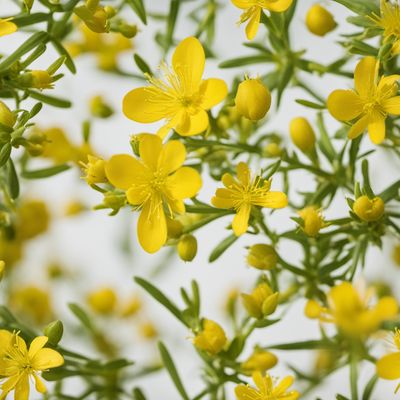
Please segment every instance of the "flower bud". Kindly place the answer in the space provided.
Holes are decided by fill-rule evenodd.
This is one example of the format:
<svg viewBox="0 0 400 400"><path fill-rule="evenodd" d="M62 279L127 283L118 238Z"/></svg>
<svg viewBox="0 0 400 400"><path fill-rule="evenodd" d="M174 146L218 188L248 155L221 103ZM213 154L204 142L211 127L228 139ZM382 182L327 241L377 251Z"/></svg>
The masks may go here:
<svg viewBox="0 0 400 400"><path fill-rule="evenodd" d="M117 301L117 297L113 289L109 288L103 288L89 294L87 300L91 308L97 313L105 315L110 314L114 311Z"/></svg>
<svg viewBox="0 0 400 400"><path fill-rule="evenodd" d="M224 347L227 341L227 338L224 331L221 326L217 323L211 320L205 319L203 322L203 329L197 334L193 340L193 343L198 349L203 350L213 355L219 353Z"/></svg>
<svg viewBox="0 0 400 400"><path fill-rule="evenodd" d="M0 283L2 279L3 279L6 265L4 261L2 260L0 260Z"/></svg>
<svg viewBox="0 0 400 400"><path fill-rule="evenodd" d="M265 283L261 283L253 290L251 294L242 294L242 301L244 306L249 314L253 317L259 319L271 314L275 311L278 304L279 294L278 292L273 292L269 285Z"/></svg>
<svg viewBox="0 0 400 400"><path fill-rule="evenodd" d="M81 19L90 30L97 33L104 33L109 31L109 24L107 11L103 7L99 6L95 7L91 7L87 5L82 6L74 8L74 13Z"/></svg>
<svg viewBox="0 0 400 400"><path fill-rule="evenodd" d="M278 261L278 256L275 250L272 246L265 244L256 244L251 246L248 253L247 258L247 263L251 266L258 269L265 270L269 270L275 268Z"/></svg>
<svg viewBox="0 0 400 400"><path fill-rule="evenodd" d="M320 36L324 36L328 33L335 29L337 25L331 13L319 4L314 4L308 11L306 18L306 25L309 31L314 34Z"/></svg>
<svg viewBox="0 0 400 400"><path fill-rule="evenodd" d="M301 151L305 153L309 153L314 147L316 139L315 134L313 129L306 118L302 117L297 117L291 120L289 129L291 138L293 142Z"/></svg>
<svg viewBox="0 0 400 400"><path fill-rule="evenodd" d="M323 217L320 210L313 206L309 206L298 212L299 216L303 219L303 224L302 229L307 236L313 237L317 236L319 232L324 226L324 222Z"/></svg>
<svg viewBox="0 0 400 400"><path fill-rule="evenodd" d="M138 30L136 25L133 25L125 23L122 23L118 25L118 31L126 38L130 39L136 36Z"/></svg>
<svg viewBox="0 0 400 400"><path fill-rule="evenodd" d="M376 221L382 217L384 213L384 204L383 200L379 197L374 197L373 199L369 199L367 195L363 195L356 199L353 205L353 210L356 215L362 220L367 222Z"/></svg>
<svg viewBox="0 0 400 400"><path fill-rule="evenodd" d="M262 119L265 116L269 109L271 104L271 96L269 91L259 78L255 79L246 79L239 84L235 100L236 108L239 114L250 120L255 121Z"/></svg>
<svg viewBox="0 0 400 400"><path fill-rule="evenodd" d="M197 239L192 235L184 235L179 241L177 247L178 252L179 256L183 261L188 262L192 261L195 257L197 253Z"/></svg>
<svg viewBox="0 0 400 400"><path fill-rule="evenodd" d="M105 170L106 161L100 158L88 154L88 162L85 166L84 170L85 174L85 179L88 184L91 185L98 183L103 183L107 182Z"/></svg>
<svg viewBox="0 0 400 400"><path fill-rule="evenodd" d="M265 146L263 152L265 156L270 157L280 157L282 153L282 149L279 145L279 144L275 142L271 142Z"/></svg>
<svg viewBox="0 0 400 400"><path fill-rule="evenodd" d="M31 87L40 89L51 88L53 87L52 82L52 78L48 71L44 70L35 70L30 72L32 79Z"/></svg>
<svg viewBox="0 0 400 400"><path fill-rule="evenodd" d="M315 319L320 317L321 313L323 312L323 308L319 303L314 300L308 300L305 306L304 312L307 317L311 319Z"/></svg>
<svg viewBox="0 0 400 400"><path fill-rule="evenodd" d="M93 116L101 118L106 118L110 117L113 113L113 109L106 103L102 97L98 95L91 98L89 104L90 111Z"/></svg>
<svg viewBox="0 0 400 400"><path fill-rule="evenodd" d="M273 353L259 349L255 349L251 356L245 361L241 364L241 368L246 375L251 375L254 371L259 371L263 374L266 370L270 369L276 365L278 361L278 359Z"/></svg>
<svg viewBox="0 0 400 400"><path fill-rule="evenodd" d="M126 203L126 198L125 194L118 193L113 191L109 191L104 194L103 203L103 204L106 208L110 208L114 210L118 210L123 207Z"/></svg>
<svg viewBox="0 0 400 400"><path fill-rule="evenodd" d="M64 329L63 326L62 322L60 320L56 320L47 325L44 331L45 336L47 336L49 340L49 343L55 346L59 343L62 338Z"/></svg>
<svg viewBox="0 0 400 400"><path fill-rule="evenodd" d="M4 102L0 101L0 123L8 127L12 128L14 125L16 121L16 117L15 115L8 107Z"/></svg>

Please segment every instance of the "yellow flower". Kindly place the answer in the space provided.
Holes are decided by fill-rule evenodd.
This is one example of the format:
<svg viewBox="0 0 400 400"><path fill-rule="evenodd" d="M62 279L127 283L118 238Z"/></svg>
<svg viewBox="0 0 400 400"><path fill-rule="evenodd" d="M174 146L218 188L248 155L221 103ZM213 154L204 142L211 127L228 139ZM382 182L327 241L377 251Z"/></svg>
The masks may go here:
<svg viewBox="0 0 400 400"><path fill-rule="evenodd" d="M279 292L273 292L269 285L265 283L261 283L253 290L251 294L241 294L243 304L246 309L251 316L255 318L260 319L266 316L271 314L275 311L278 304Z"/></svg>
<svg viewBox="0 0 400 400"><path fill-rule="evenodd" d="M283 379L275 386L274 381L268 373L264 377L261 372L257 371L253 373L252 378L257 388L257 389L243 384L236 386L235 393L238 400L294 400L298 399L300 395L298 391L294 390L289 392L287 391L294 381L294 377L288 376Z"/></svg>
<svg viewBox="0 0 400 400"><path fill-rule="evenodd" d="M379 197L375 197L372 199L370 199L365 195L358 197L355 201L353 205L353 210L356 215L361 219L368 222L375 221L380 219L384 213L384 204L383 200Z"/></svg>
<svg viewBox="0 0 400 400"><path fill-rule="evenodd" d="M323 322L328 322L335 323L339 329L349 336L357 337L370 334L378 330L382 322L392 320L395 318L398 312L398 306L396 300L390 296L385 296L379 299L377 303L373 306L369 306L369 301L372 294L370 290L366 295L362 295L348 282L344 282L332 288L328 294L328 307L320 306L316 301L311 300L306 304L305 313L309 318L316 318Z"/></svg>
<svg viewBox="0 0 400 400"><path fill-rule="evenodd" d="M13 18L8 18L6 19L0 19L0 37L3 36L14 33L17 29L17 25L10 20Z"/></svg>
<svg viewBox="0 0 400 400"><path fill-rule="evenodd" d="M74 12L85 24L91 31L98 33L104 33L109 31L110 25L108 20L109 16L106 9L101 6L96 6L92 7L85 5L81 5L83 6L75 7Z"/></svg>
<svg viewBox="0 0 400 400"><path fill-rule="evenodd" d="M227 341L227 339L224 331L219 324L211 320L205 319L203 322L203 329L197 334L193 340L193 343L198 349L203 350L213 355L219 353L224 347Z"/></svg>
<svg viewBox="0 0 400 400"><path fill-rule="evenodd" d="M26 199L18 206L17 213L16 234L19 240L24 240L31 239L47 231L49 226L51 217L46 203L41 200Z"/></svg>
<svg viewBox="0 0 400 400"><path fill-rule="evenodd" d="M141 139L139 146L140 161L129 155L123 154L113 156L106 164L106 175L110 183L120 189L126 190L127 199L130 204L141 209L138 225L138 238L143 249L150 253L158 251L165 243L167 239L167 227L164 206L168 209L171 216L175 213L185 213L184 199L194 197L198 192L202 185L201 177L195 169L188 167L181 167L186 157L186 151L184 145L178 141L170 141L164 145L159 137L154 135L147 135Z"/></svg>
<svg viewBox="0 0 400 400"><path fill-rule="evenodd" d="M314 149L316 138L314 131L312 127L306 118L302 117L296 117L291 120L289 127L290 135L292 140L296 147L298 147L302 152L306 153L310 153Z"/></svg>
<svg viewBox="0 0 400 400"><path fill-rule="evenodd" d="M237 212L232 223L232 228L237 237L246 232L248 228L248 223L252 206L256 206L270 208L282 208L286 206L288 202L287 197L283 192L270 192L271 180L265 180L261 177L257 176L253 179L251 179L249 167L244 162L240 162L237 166L237 176L238 180L234 179L229 173L225 173L222 178L222 182L226 188L221 188L217 189L215 195L211 201L216 208L233 209Z"/></svg>
<svg viewBox="0 0 400 400"><path fill-rule="evenodd" d="M317 236L320 230L325 226L323 217L320 210L313 206L309 206L298 212L299 215L303 221L303 226L301 227L305 234L311 237Z"/></svg>
<svg viewBox="0 0 400 400"><path fill-rule="evenodd" d="M396 81L400 80L400 75L381 76L378 80L379 65L379 61L372 57L364 57L357 65L354 74L355 90L336 90L330 94L327 100L327 107L332 116L341 121L355 121L348 133L348 138L353 139L359 136L367 129L372 142L379 145L385 138L386 127L385 126L385 121L388 115L400 115L400 96L397 96L398 86Z"/></svg>
<svg viewBox="0 0 400 400"><path fill-rule="evenodd" d="M186 136L196 135L206 130L209 125L209 119L206 111L222 101L227 96L227 86L223 80L214 78L202 80L205 61L204 50L199 40L193 37L188 37L177 46L172 58L172 71L166 65L162 66L165 75L164 80L147 76L150 86L135 89L129 92L123 99L123 112L128 118L141 123L152 123L166 118L167 122L158 132L160 136L165 136L173 127L179 135Z"/></svg>
<svg viewBox="0 0 400 400"><path fill-rule="evenodd" d="M377 361L376 366L377 375L381 378L385 379L390 380L400 379L400 330L396 327L393 337L393 343L396 349L396 351L388 354L384 356ZM395 393L400 389L400 383L396 388Z"/></svg>
<svg viewBox="0 0 400 400"><path fill-rule="evenodd" d="M34 70L30 72L31 76L31 85L29 86L40 89L52 88L54 87L53 83L53 79L49 72L45 70Z"/></svg>
<svg viewBox="0 0 400 400"><path fill-rule="evenodd" d="M108 288L102 288L92 292L88 295L87 300L91 308L96 312L104 315L111 314L114 310L116 306L117 300L116 292L112 289L107 287Z"/></svg>
<svg viewBox="0 0 400 400"><path fill-rule="evenodd" d="M139 333L143 338L148 340L157 337L158 333L156 326L150 321L148 321L141 323L138 328L139 332Z"/></svg>
<svg viewBox="0 0 400 400"><path fill-rule="evenodd" d="M381 0L380 5L380 17L374 14L370 17L375 23L379 27L384 30L383 34L385 42L389 41L393 39L393 43L392 50L393 54L400 54L400 6L396 1L394 5L389 1L385 0Z"/></svg>
<svg viewBox="0 0 400 400"><path fill-rule="evenodd" d="M89 161L85 164L83 163L85 175L84 178L89 185L92 185L98 183L103 183L107 182L107 178L105 173L105 169L106 161L100 158L93 156L89 154L87 157Z"/></svg>
<svg viewBox="0 0 400 400"><path fill-rule="evenodd" d="M319 4L314 4L308 11L306 17L306 25L309 31L314 34L320 36L324 36L328 33L335 29L337 25L331 13Z"/></svg>
<svg viewBox="0 0 400 400"><path fill-rule="evenodd" d="M249 248L249 251L247 257L247 263L251 266L258 269L265 270L269 270L275 268L278 261L278 256L275 250L272 246L265 244L255 244Z"/></svg>
<svg viewBox="0 0 400 400"><path fill-rule="evenodd" d="M52 160L56 163L65 163L71 161L74 157L74 148L73 144L69 141L65 132L63 129L56 127L52 127L42 131L36 129L33 133L37 135L41 134L44 136L43 149L41 156Z"/></svg>
<svg viewBox="0 0 400 400"><path fill-rule="evenodd" d="M276 365L278 361L278 359L273 353L256 348L249 358L241 364L241 368L246 375L251 375L253 372L258 371L262 373Z"/></svg>
<svg viewBox="0 0 400 400"><path fill-rule="evenodd" d="M125 318L130 317L134 315L139 312L139 311L142 307L142 303L139 297L135 296L133 296L124 304L120 312L121 317Z"/></svg>
<svg viewBox="0 0 400 400"><path fill-rule="evenodd" d="M63 365L64 360L60 353L50 348L44 348L48 340L47 336L41 336L37 337L32 341L28 350L26 343L18 334L12 334L8 331L0 330L0 336L2 347L0 351L0 376L7 380L0 386L2 391L0 398L5 399L8 393L15 389L14 400L26 400L29 398L30 386L29 379L33 377L36 390L41 393L46 393L46 387L39 376L40 372Z"/></svg>
<svg viewBox="0 0 400 400"><path fill-rule="evenodd" d="M234 5L239 8L245 10L240 18L239 24L249 21L246 27L246 35L248 40L252 40L257 34L260 22L262 10L264 9L275 12L282 12L287 10L291 5L293 0L230 0Z"/></svg>
<svg viewBox="0 0 400 400"><path fill-rule="evenodd" d="M14 125L17 119L15 115L8 107L4 102L0 101L0 123L8 127L12 128Z"/></svg>
<svg viewBox="0 0 400 400"><path fill-rule="evenodd" d="M239 84L235 100L236 108L239 114L250 120L255 121L262 119L265 116L269 109L271 104L271 96L269 91L266 86L262 83L261 79L248 79L248 78Z"/></svg>

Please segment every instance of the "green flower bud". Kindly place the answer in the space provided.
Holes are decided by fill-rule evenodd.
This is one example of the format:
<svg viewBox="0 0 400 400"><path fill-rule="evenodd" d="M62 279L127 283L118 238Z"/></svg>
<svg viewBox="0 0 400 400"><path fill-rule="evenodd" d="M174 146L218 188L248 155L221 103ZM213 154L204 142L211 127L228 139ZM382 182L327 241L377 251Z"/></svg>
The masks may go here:
<svg viewBox="0 0 400 400"><path fill-rule="evenodd" d="M56 320L47 325L44 331L45 336L47 336L49 340L49 343L55 346L59 343L62 338L64 329L63 324L60 320Z"/></svg>

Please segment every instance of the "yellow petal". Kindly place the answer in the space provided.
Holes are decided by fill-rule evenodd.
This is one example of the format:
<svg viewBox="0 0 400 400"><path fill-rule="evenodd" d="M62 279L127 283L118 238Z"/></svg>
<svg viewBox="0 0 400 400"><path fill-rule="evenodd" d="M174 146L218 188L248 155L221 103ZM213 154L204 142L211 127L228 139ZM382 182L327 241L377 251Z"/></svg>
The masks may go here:
<svg viewBox="0 0 400 400"><path fill-rule="evenodd" d="M341 121L349 121L357 117L361 114L362 110L362 104L358 95L354 91L350 90L334 90L329 96L327 100L327 107L332 116L337 119Z"/></svg>
<svg viewBox="0 0 400 400"><path fill-rule="evenodd" d="M359 120L355 122L351 128L348 133L348 137L349 139L353 139L357 137L365 131L368 125L369 119L367 115L362 116Z"/></svg>
<svg viewBox="0 0 400 400"><path fill-rule="evenodd" d="M278 192L270 191L265 194L259 201L254 202L255 205L258 205L263 207L276 209L279 208L283 208L287 206L288 202L288 200L286 194L282 192Z"/></svg>
<svg viewBox="0 0 400 400"><path fill-rule="evenodd" d="M44 347L48 340L48 337L44 336L40 336L38 337L37 337L31 342L28 353L30 357L34 357L38 351Z"/></svg>
<svg viewBox="0 0 400 400"><path fill-rule="evenodd" d="M361 299L357 291L349 282L344 282L339 285L332 288L328 294L328 298L331 308L333 308L337 314L350 314L355 311L353 310L362 309Z"/></svg>
<svg viewBox="0 0 400 400"><path fill-rule="evenodd" d="M138 239L140 244L145 251L149 253L155 253L164 245L167 239L167 229L166 220L161 199L155 198L147 201L143 208L139 217L137 230L138 232Z"/></svg>
<svg viewBox="0 0 400 400"><path fill-rule="evenodd" d="M395 352L397 353L392 353L384 356L377 361L376 365L377 375L381 378L390 380L399 379L400 377L400 352Z"/></svg>
<svg viewBox="0 0 400 400"><path fill-rule="evenodd" d="M233 208L234 206L234 201L231 196L230 192L226 189L217 189L215 195L211 200L211 202L214 207L226 209Z"/></svg>
<svg viewBox="0 0 400 400"><path fill-rule="evenodd" d="M29 381L29 375L25 373L23 373L15 387L14 399L17 400L29 400L29 394L30 390Z"/></svg>
<svg viewBox="0 0 400 400"><path fill-rule="evenodd" d="M166 117L165 106L162 102L164 100L161 91L160 93L149 87L141 87L143 88L138 88L131 91L126 94L123 99L122 109L126 117L137 122L144 123L149 123L158 121Z"/></svg>
<svg viewBox="0 0 400 400"><path fill-rule="evenodd" d="M400 115L400 96L397 96L383 101L382 105L386 113L394 115Z"/></svg>
<svg viewBox="0 0 400 400"><path fill-rule="evenodd" d="M13 33L17 30L17 25L14 23L7 20L0 20L0 37L3 36Z"/></svg>
<svg viewBox="0 0 400 400"><path fill-rule="evenodd" d="M119 154L111 157L107 162L105 167L105 171L107 178L111 184L117 188L126 190L131 186L137 181L138 177L142 176L146 174L146 170L144 166L137 160L133 157L127 154Z"/></svg>
<svg viewBox="0 0 400 400"><path fill-rule="evenodd" d="M225 187L229 188L238 184L231 174L227 173L224 173L221 180Z"/></svg>
<svg viewBox="0 0 400 400"><path fill-rule="evenodd" d="M255 6L255 8L245 29L247 39L250 40L254 39L258 31L260 21L261 13L261 7Z"/></svg>
<svg viewBox="0 0 400 400"><path fill-rule="evenodd" d="M378 88L377 89L380 94L385 96L387 98L391 97L396 96L398 90L398 86L397 81L400 81L400 75L392 75L388 76L382 76L378 84Z"/></svg>
<svg viewBox="0 0 400 400"><path fill-rule="evenodd" d="M239 209L237 213L234 217L232 224L232 228L236 236L239 236L246 232L248 228L248 223L251 209L251 205L247 204L243 204Z"/></svg>
<svg viewBox="0 0 400 400"><path fill-rule="evenodd" d="M385 132L386 130L385 125L385 121L386 117L383 115L379 113L374 113L370 118L368 125L368 130L369 136L371 140L374 144L378 144L382 143L385 138Z"/></svg>
<svg viewBox="0 0 400 400"><path fill-rule="evenodd" d="M149 188L140 185L136 186L133 186L128 189L126 193L126 195L128 202L132 205L142 205L148 198L151 192L150 192Z"/></svg>
<svg viewBox="0 0 400 400"><path fill-rule="evenodd" d="M250 7L252 5L250 5L248 0L231 0L232 4L241 9L246 9Z"/></svg>
<svg viewBox="0 0 400 400"><path fill-rule="evenodd" d="M153 171L157 169L158 164L158 160L162 149L162 141L160 137L156 135L146 135L139 143L139 153L142 160L146 166L153 170Z"/></svg>
<svg viewBox="0 0 400 400"><path fill-rule="evenodd" d="M164 173L169 174L177 170L184 162L186 158L186 150L184 145L180 142L176 140L173 140L166 143L163 147L160 153L158 160L158 169Z"/></svg>
<svg viewBox="0 0 400 400"><path fill-rule="evenodd" d="M243 186L247 186L250 182L250 171L246 163L242 162L241 162L237 165L236 170L237 177L239 181Z"/></svg>
<svg viewBox="0 0 400 400"><path fill-rule="evenodd" d="M215 78L210 78L201 82L200 88L200 92L202 96L201 107L206 110L211 108L222 101L226 96L228 92L228 88L226 84L223 80Z"/></svg>
<svg viewBox="0 0 400 400"><path fill-rule="evenodd" d="M379 62L373 57L369 56L362 59L356 66L354 74L355 88L358 94L363 97L367 96L374 91L375 83L375 78L376 78L379 66Z"/></svg>
<svg viewBox="0 0 400 400"><path fill-rule="evenodd" d="M293 384L294 380L295 379L291 376L287 376L281 380L278 385L274 388L273 393L277 396L285 394L286 390Z"/></svg>
<svg viewBox="0 0 400 400"><path fill-rule="evenodd" d="M20 377L21 376L17 373L14 375L13 375L8 379L1 385L1 388L3 391L2 395L4 395L4 393L7 393L15 388L15 386L17 383Z"/></svg>
<svg viewBox="0 0 400 400"><path fill-rule="evenodd" d="M240 385L235 388L235 392L237 399L238 400L259 400L260 398L259 392L250 387L244 385Z"/></svg>
<svg viewBox="0 0 400 400"><path fill-rule="evenodd" d="M194 197L198 192L202 186L202 182L200 174L193 168L189 167L182 167L177 170L174 174L168 177L167 182L167 188L172 198L177 199L182 199Z"/></svg>
<svg viewBox="0 0 400 400"><path fill-rule="evenodd" d="M209 122L207 113L203 109L196 114L192 115L186 114L184 118L183 117L181 121L175 128L178 134L182 136L190 136L198 134L204 131L208 128Z"/></svg>
<svg viewBox="0 0 400 400"><path fill-rule="evenodd" d="M294 0L285 0L269 1L267 0L267 5L266 3L265 8L271 11L278 12L282 12L288 9L291 5L293 1Z"/></svg>
<svg viewBox="0 0 400 400"><path fill-rule="evenodd" d="M31 362L34 369L39 371L46 370L52 368L58 367L64 364L64 359L61 354L54 350L49 348L41 348L32 359Z"/></svg>
<svg viewBox="0 0 400 400"><path fill-rule="evenodd" d="M167 198L167 201L169 206L174 213L183 214L185 213L185 205L183 201L183 200Z"/></svg>
<svg viewBox="0 0 400 400"><path fill-rule="evenodd" d="M203 74L205 62L205 55L204 50L199 40L194 37L189 37L180 42L178 46L177 46L172 58L172 64L175 71L180 78L181 84L189 91L195 91L200 83Z"/></svg>
<svg viewBox="0 0 400 400"><path fill-rule="evenodd" d="M42 393L46 393L47 389L45 385L41 379L35 374L33 374L35 382L35 387L38 392Z"/></svg>
<svg viewBox="0 0 400 400"><path fill-rule="evenodd" d="M257 387L260 391L262 394L267 393L272 388L272 384L270 376L267 374L264 378L260 371L256 371L252 373L252 378Z"/></svg>

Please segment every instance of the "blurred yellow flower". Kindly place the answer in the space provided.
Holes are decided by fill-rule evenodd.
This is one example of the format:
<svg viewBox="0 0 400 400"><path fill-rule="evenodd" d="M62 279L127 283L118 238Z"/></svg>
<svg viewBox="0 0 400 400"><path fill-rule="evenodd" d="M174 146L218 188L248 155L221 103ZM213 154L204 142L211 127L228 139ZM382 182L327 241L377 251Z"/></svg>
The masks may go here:
<svg viewBox="0 0 400 400"><path fill-rule="evenodd" d="M400 115L400 96L397 96L398 88L397 80L400 80L400 75L394 75L378 77L379 71L379 61L374 58L369 56L362 59L357 65L354 74L355 90L336 90L331 93L327 100L327 107L332 116L341 121L355 121L348 133L348 138L353 139L359 136L367 129L372 142L376 144L382 143L385 138L386 129L385 125L385 121L388 115Z"/></svg>
<svg viewBox="0 0 400 400"><path fill-rule="evenodd" d="M59 164L65 163L71 161L74 157L74 148L73 144L69 140L65 132L62 128L56 127L52 127L47 129L41 130L35 129L33 134L39 135L40 134L44 136L43 151L41 156L52 160L56 163Z"/></svg>
<svg viewBox="0 0 400 400"><path fill-rule="evenodd" d="M103 183L107 182L107 178L105 173L105 169L106 161L102 159L92 155L88 154L87 159L88 157L88 163L82 163L84 170L85 175L84 178L89 185L92 185L98 183Z"/></svg>
<svg viewBox="0 0 400 400"><path fill-rule="evenodd" d="M172 71L165 64L161 66L164 75L164 79L147 76L150 86L135 89L126 94L123 100L123 112L128 118L141 123L152 123L166 118L167 123L157 132L162 138L172 129L175 129L177 133L183 136L189 136L198 134L208 129L209 121L207 111L224 99L227 94L227 85L223 80L214 78L202 80L205 63L205 57L204 50L199 40L194 37L188 37L177 46L172 58Z"/></svg>
<svg viewBox="0 0 400 400"><path fill-rule="evenodd" d="M205 319L203 322L203 329L197 334L193 340L193 343L198 349L203 350L213 355L219 353L224 347L227 342L227 339L224 331L221 326L217 323L211 320Z"/></svg>
<svg viewBox="0 0 400 400"><path fill-rule="evenodd" d="M282 208L286 206L288 202L287 197L283 192L270 192L271 180L264 180L261 176L257 176L252 179L249 168L246 163L240 162L237 166L236 170L238 179L233 178L231 174L225 173L222 178L222 182L225 187L217 189L215 195L211 201L214 206L218 208L230 209L234 209L236 213L232 223L232 228L237 237L246 232L248 228L248 224L252 207L255 206L270 208Z"/></svg>
<svg viewBox="0 0 400 400"><path fill-rule="evenodd" d="M278 261L278 256L275 250L272 246L265 244L255 244L249 248L247 257L247 261L248 265L258 269L265 270L269 270L275 268Z"/></svg>
<svg viewBox="0 0 400 400"><path fill-rule="evenodd" d="M146 339L150 340L155 338L158 334L158 332L154 324L150 321L148 321L141 323L138 327L138 328L140 336Z"/></svg>
<svg viewBox="0 0 400 400"><path fill-rule="evenodd" d="M117 302L117 296L115 292L112 288L105 287L97 290L93 291L87 296L87 300L92 310L99 314L106 315L111 314L115 309Z"/></svg>
<svg viewBox="0 0 400 400"><path fill-rule="evenodd" d="M257 388L257 389L243 384L236 386L235 393L238 400L297 400L300 396L299 392L295 390L288 391L289 387L293 384L295 378L288 376L283 379L276 385L274 381L268 373L264 377L261 372L257 371L253 373L252 378Z"/></svg>
<svg viewBox="0 0 400 400"><path fill-rule="evenodd" d="M165 243L167 239L167 226L164 205L172 218L174 213L185 213L185 206L183 200L195 196L203 185L200 175L195 169L182 166L186 158L186 151L184 145L178 141L170 141L164 145L158 136L149 134L142 138L139 145L140 161L129 155L125 154L114 155L106 164L106 175L110 183L117 188L125 190L128 202L136 208L141 210L137 228L139 241L144 250L150 253L158 251Z"/></svg>
<svg viewBox="0 0 400 400"><path fill-rule="evenodd" d="M9 18L5 19L0 19L0 37L3 36L14 33L17 29L17 25L11 21L12 19L13 18Z"/></svg>
<svg viewBox="0 0 400 400"><path fill-rule="evenodd" d="M135 315L142 307L142 303L139 297L135 296L133 296L123 305L121 311L120 310L121 317L125 318L128 317Z"/></svg>
<svg viewBox="0 0 400 400"><path fill-rule="evenodd" d="M264 318L266 316L271 314L275 311L278 304L279 293L272 290L269 285L265 283L261 283L253 290L251 294L241 294L243 304L246 309L251 316L258 319Z"/></svg>
<svg viewBox="0 0 400 400"><path fill-rule="evenodd" d="M320 36L324 36L328 33L335 29L337 25L331 13L327 9L323 7L319 4L313 4L308 11L306 17L306 25L309 31L314 34Z"/></svg>
<svg viewBox="0 0 400 400"><path fill-rule="evenodd" d="M20 240L29 240L47 231L51 220L51 215L45 202L41 200L28 199L24 199L19 206L17 210L16 237Z"/></svg>
<svg viewBox="0 0 400 400"><path fill-rule="evenodd" d="M44 348L48 340L47 336L40 336L33 339L28 350L26 343L18 334L13 334L7 331L1 330L0 335L2 346L0 353L0 376L5 380L1 387L2 392L0 398L5 399L10 392L15 389L14 400L25 400L29 399L30 385L29 381L32 376L35 383L36 390L41 393L46 393L46 386L40 378L39 373L43 371L63 365L64 360L60 353L50 348Z"/></svg>
<svg viewBox="0 0 400 400"><path fill-rule="evenodd" d="M241 368L246 375L250 375L256 371L263 373L267 370L270 369L276 365L279 359L271 352L256 348L253 352L248 359L241 363Z"/></svg>

